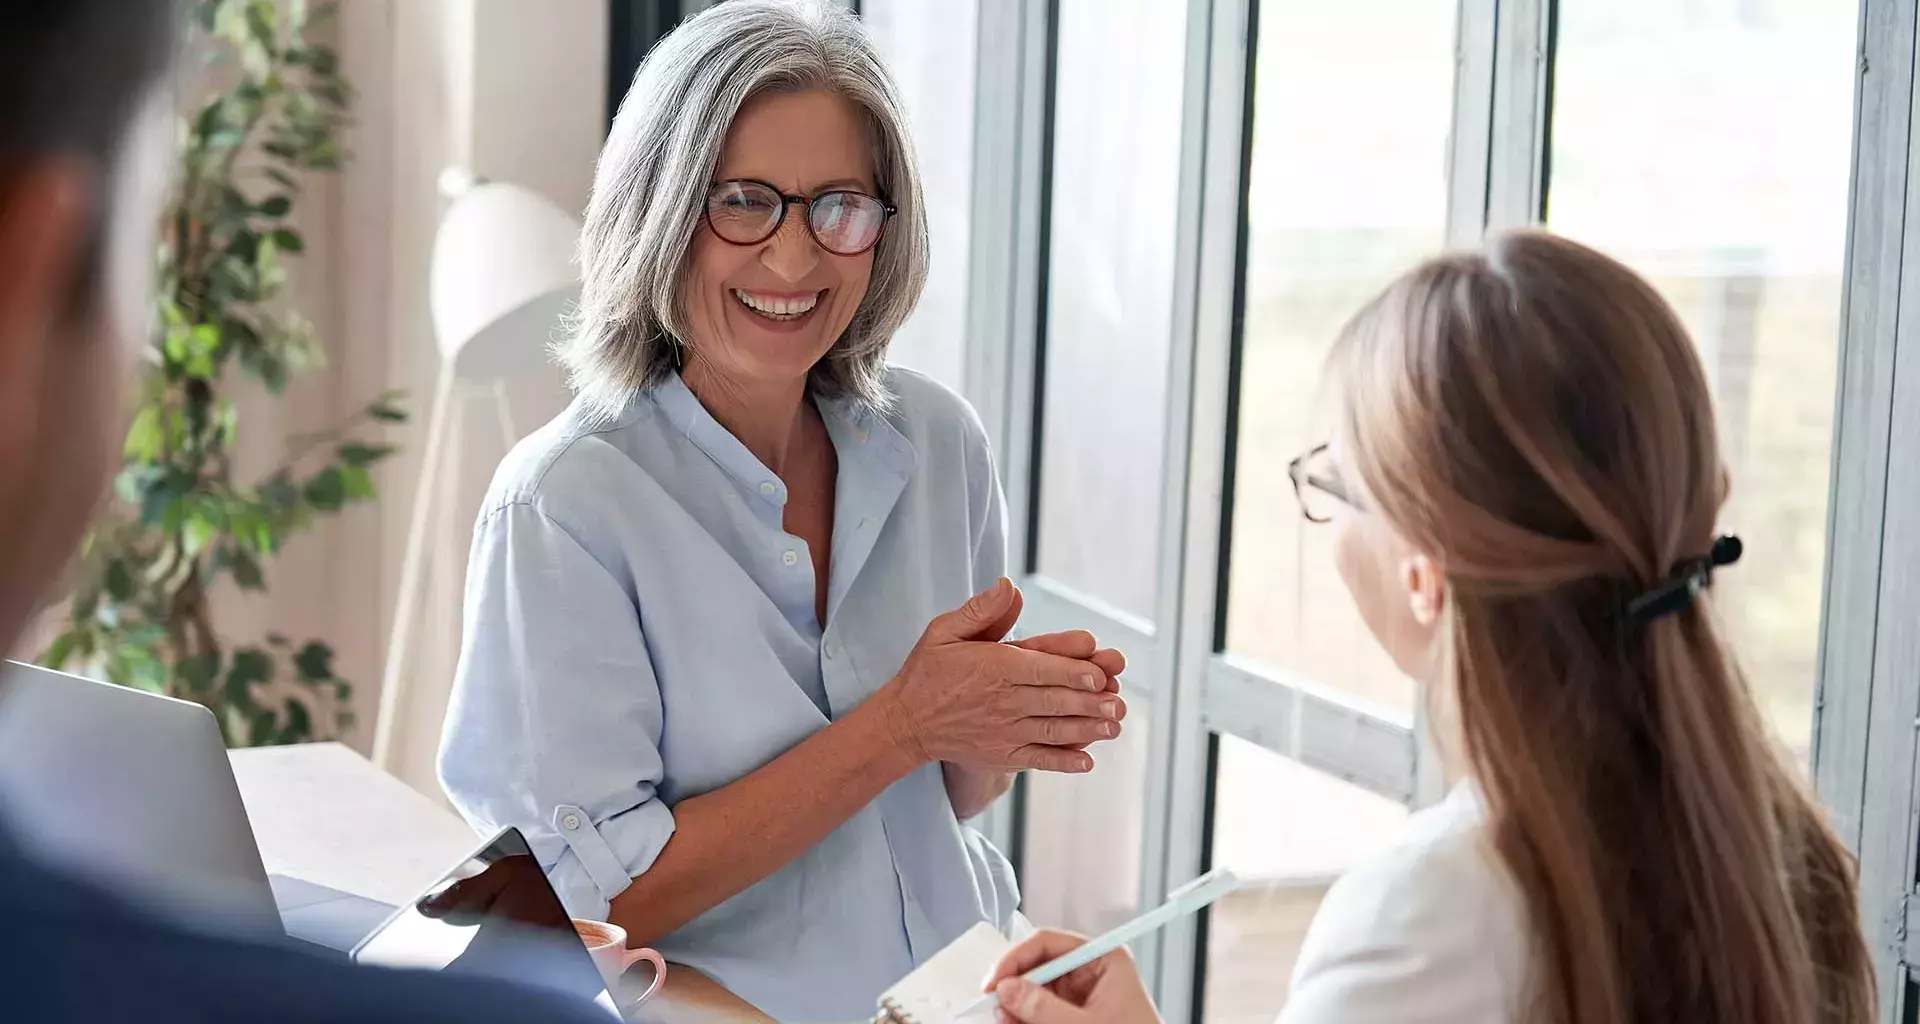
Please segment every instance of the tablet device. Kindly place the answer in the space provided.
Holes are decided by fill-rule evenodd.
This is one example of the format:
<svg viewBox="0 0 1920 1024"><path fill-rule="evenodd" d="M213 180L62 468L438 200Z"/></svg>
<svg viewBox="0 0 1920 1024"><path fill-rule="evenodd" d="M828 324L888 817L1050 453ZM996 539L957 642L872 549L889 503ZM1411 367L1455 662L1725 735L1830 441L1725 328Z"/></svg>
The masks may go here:
<svg viewBox="0 0 1920 1024"><path fill-rule="evenodd" d="M457 864L418 897L401 906L352 950L352 958L363 963L494 977L550 990L602 1006L614 1020L620 1016L597 968L522 834L506 827Z"/></svg>

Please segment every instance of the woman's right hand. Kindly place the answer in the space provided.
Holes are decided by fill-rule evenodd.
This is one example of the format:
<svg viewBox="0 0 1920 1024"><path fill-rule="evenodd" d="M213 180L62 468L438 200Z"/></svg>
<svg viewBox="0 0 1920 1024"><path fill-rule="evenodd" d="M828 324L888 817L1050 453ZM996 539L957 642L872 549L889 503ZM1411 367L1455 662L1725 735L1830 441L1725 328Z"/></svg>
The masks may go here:
<svg viewBox="0 0 1920 1024"><path fill-rule="evenodd" d="M1085 937L1061 931L1041 930L1009 951L996 966L982 989L996 994L1000 1005L999 1020L1016 1024L1160 1024L1160 1019L1146 991L1132 957L1123 946L1043 987L1028 983L1019 976L1077 948L1086 942Z"/></svg>
<svg viewBox="0 0 1920 1024"><path fill-rule="evenodd" d="M1126 710L1125 700L1110 689L1110 679L1097 662L998 642L1018 615L1020 599L1017 589L1004 577L992 588L974 596L963 607L933 619L894 680L878 695L887 701L894 741L909 755L923 761L944 761L969 767L1013 770L1034 769L1072 773L1089 772L1094 763L1083 747L1118 736Z"/></svg>

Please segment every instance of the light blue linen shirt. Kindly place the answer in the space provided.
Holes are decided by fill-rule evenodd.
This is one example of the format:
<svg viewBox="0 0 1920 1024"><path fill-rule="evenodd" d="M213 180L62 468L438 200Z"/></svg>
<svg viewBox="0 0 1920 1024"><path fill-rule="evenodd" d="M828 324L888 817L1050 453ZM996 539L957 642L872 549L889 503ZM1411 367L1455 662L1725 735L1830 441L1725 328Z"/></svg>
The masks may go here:
<svg viewBox="0 0 1920 1024"><path fill-rule="evenodd" d="M894 676L930 619L991 584L1006 569L1004 505L980 420L963 399L923 375L890 368L895 410L882 416L843 398L816 402L839 457L825 632L816 623L814 565L805 541L783 530L784 483L709 414L678 377L634 398L612 422L595 422L577 405L517 446L498 471L478 522L468 572L463 649L439 757L439 779L455 805L477 829L520 828L573 916L604 920L610 900L650 867L673 832L675 804L740 779L849 711ZM657 943L666 958L697 968L782 1021L866 1019L879 993L977 921L1008 930L1019 899L1008 862L980 834L957 820L937 763L917 769L795 861Z"/></svg>

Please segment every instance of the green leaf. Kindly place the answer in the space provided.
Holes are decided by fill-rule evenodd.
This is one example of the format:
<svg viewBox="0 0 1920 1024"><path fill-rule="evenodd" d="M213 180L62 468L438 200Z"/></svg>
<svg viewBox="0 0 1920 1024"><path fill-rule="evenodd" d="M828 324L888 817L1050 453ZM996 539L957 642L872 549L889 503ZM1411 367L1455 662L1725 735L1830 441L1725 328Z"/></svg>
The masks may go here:
<svg viewBox="0 0 1920 1024"><path fill-rule="evenodd" d="M256 361L254 369L257 376L270 392L278 394L284 391L289 379L289 371L285 362L278 359L261 359Z"/></svg>
<svg viewBox="0 0 1920 1024"><path fill-rule="evenodd" d="M290 212L292 203L291 198L285 195L277 195L267 199L257 207L257 212L267 217L283 217Z"/></svg>
<svg viewBox="0 0 1920 1024"><path fill-rule="evenodd" d="M337 681L335 684L335 689L338 700L345 702L351 699L352 687L346 681Z"/></svg>
<svg viewBox="0 0 1920 1024"><path fill-rule="evenodd" d="M306 47L303 62L317 74L324 76L331 76L337 74L339 67L338 54L332 49L323 45L314 44Z"/></svg>
<svg viewBox="0 0 1920 1024"><path fill-rule="evenodd" d="M283 648L289 645L289 639L285 636L276 632L269 632L266 636L266 640L268 644L277 648Z"/></svg>
<svg viewBox="0 0 1920 1024"><path fill-rule="evenodd" d="M346 496L346 482L340 467L328 467L308 482L303 492L307 503L322 511L338 511L342 506Z"/></svg>
<svg viewBox="0 0 1920 1024"><path fill-rule="evenodd" d="M406 411L385 401L381 401L374 404L367 409L367 414L374 419L386 422L403 423L407 421L408 415Z"/></svg>
<svg viewBox="0 0 1920 1024"><path fill-rule="evenodd" d="M168 689L166 674L163 668L156 662L150 659L129 659L129 669L128 686L146 692L166 696Z"/></svg>
<svg viewBox="0 0 1920 1024"><path fill-rule="evenodd" d="M255 713L251 720L247 741L250 746L263 746L275 742L277 720L273 711L264 709Z"/></svg>
<svg viewBox="0 0 1920 1024"><path fill-rule="evenodd" d="M310 714L305 705L297 700L289 699L286 705L287 723L278 736L279 743L296 743L313 738L313 732Z"/></svg>
<svg viewBox="0 0 1920 1024"><path fill-rule="evenodd" d="M143 480L140 498L141 520L145 525L165 527L170 530L178 527L181 516L180 499L193 490L197 480L192 473L177 467L167 467Z"/></svg>
<svg viewBox="0 0 1920 1024"><path fill-rule="evenodd" d="M275 229L271 236L278 248L284 252L297 254L304 251L304 239L300 233L290 228Z"/></svg>
<svg viewBox="0 0 1920 1024"><path fill-rule="evenodd" d="M367 500L375 496L375 488L368 469L358 466L344 466L341 471L345 499L351 501Z"/></svg>
<svg viewBox="0 0 1920 1024"><path fill-rule="evenodd" d="M180 659L176 664L175 673L190 693L199 696L206 696L211 694L214 682L219 673L220 659L218 653L211 652L197 656Z"/></svg>
<svg viewBox="0 0 1920 1024"><path fill-rule="evenodd" d="M116 475L114 482L114 492L123 501L129 504L136 504L140 502L145 480L151 471L146 465L133 465L126 468Z"/></svg>
<svg viewBox="0 0 1920 1024"><path fill-rule="evenodd" d="M165 360L170 367L183 363L188 356L188 350L191 328L180 324L167 330L162 340L161 350Z"/></svg>
<svg viewBox="0 0 1920 1024"><path fill-rule="evenodd" d="M341 460L350 466L359 467L369 466L386 458L396 450L394 446L351 443L338 447L337 453Z"/></svg>
<svg viewBox="0 0 1920 1024"><path fill-rule="evenodd" d="M302 681L311 683L331 679L333 675L331 662L335 652L329 646L318 641L311 641L301 648L293 658Z"/></svg>
<svg viewBox="0 0 1920 1024"><path fill-rule="evenodd" d="M81 634L76 631L69 630L62 633L53 640L38 660L41 665L56 669L64 668L78 646Z"/></svg>
<svg viewBox="0 0 1920 1024"><path fill-rule="evenodd" d="M273 676L273 661L270 655L256 648L241 648L234 652L226 677L225 686L227 701L241 707L255 706L256 702L252 693L252 687L270 682Z"/></svg>
<svg viewBox="0 0 1920 1024"><path fill-rule="evenodd" d="M133 653L147 654L167 642L167 631L161 624L143 622L128 627L120 639L127 648L136 649Z"/></svg>
<svg viewBox="0 0 1920 1024"><path fill-rule="evenodd" d="M263 44L270 45L277 39L276 24L278 10L270 3L257 3L249 3L246 9L246 21L248 30L253 37Z"/></svg>
<svg viewBox="0 0 1920 1024"><path fill-rule="evenodd" d="M237 408L230 400L222 399L218 401L215 419L219 443L223 447L232 447L237 440L238 419Z"/></svg>
<svg viewBox="0 0 1920 1024"><path fill-rule="evenodd" d="M135 589L134 575L126 561L117 558L108 561L104 575L104 587L109 597L115 601L123 602L132 599Z"/></svg>
<svg viewBox="0 0 1920 1024"><path fill-rule="evenodd" d="M263 236L245 227L235 230L224 248L225 253L238 259L243 262L252 262L256 257Z"/></svg>
<svg viewBox="0 0 1920 1024"><path fill-rule="evenodd" d="M213 380L217 375L216 358L221 346L221 332L216 324L204 323L194 326L187 334L184 347L183 371L187 377L203 380Z"/></svg>
<svg viewBox="0 0 1920 1024"><path fill-rule="evenodd" d="M265 582L261 566L251 553L243 549L235 548L229 556L231 573L237 586L244 590L264 590Z"/></svg>
<svg viewBox="0 0 1920 1024"><path fill-rule="evenodd" d="M184 540L187 556L195 556L205 549L218 533L217 526L197 511L188 516L184 528Z"/></svg>
<svg viewBox="0 0 1920 1024"><path fill-rule="evenodd" d="M272 53L268 46L256 41L249 40L239 46L242 66L250 77L263 80L271 74L273 65Z"/></svg>
<svg viewBox="0 0 1920 1024"><path fill-rule="evenodd" d="M164 442L164 434L161 427L161 408L155 405L145 405L139 410L130 426L123 450L123 457L129 461L148 462L158 459Z"/></svg>
<svg viewBox="0 0 1920 1024"><path fill-rule="evenodd" d="M342 156L336 141L329 137L318 141L312 146L305 159L306 165L317 170L339 170L343 164Z"/></svg>
<svg viewBox="0 0 1920 1024"><path fill-rule="evenodd" d="M264 170L266 176L290 191L290 193L299 191L300 186L298 180L286 172L276 167L269 167ZM290 246L288 251L293 251Z"/></svg>
<svg viewBox="0 0 1920 1024"><path fill-rule="evenodd" d="M328 80L316 84L312 87L314 94L318 96L336 108L345 108L351 103L352 93L345 83L338 80Z"/></svg>
<svg viewBox="0 0 1920 1024"><path fill-rule="evenodd" d="M227 107L224 100L215 100L202 108L193 123L193 132L204 138L209 138L221 132L229 129L230 123L227 113Z"/></svg>

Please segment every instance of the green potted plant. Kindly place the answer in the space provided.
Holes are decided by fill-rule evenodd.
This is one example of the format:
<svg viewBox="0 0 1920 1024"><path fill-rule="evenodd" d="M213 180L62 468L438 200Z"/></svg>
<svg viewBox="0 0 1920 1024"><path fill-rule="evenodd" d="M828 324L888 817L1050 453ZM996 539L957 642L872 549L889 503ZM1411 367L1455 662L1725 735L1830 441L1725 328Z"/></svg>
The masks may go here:
<svg viewBox="0 0 1920 1024"><path fill-rule="evenodd" d="M116 683L201 703L213 712L229 746L287 743L323 737L351 725L349 684L334 673L332 648L319 639L296 643L275 633L241 644L221 630L209 596L225 580L244 590L264 590L267 565L287 541L319 516L374 496L370 469L393 450L364 436L381 423L405 420L396 393L384 393L338 425L294 441L278 466L260 477L242 477L232 457L241 426L233 394L250 379L277 396L295 376L320 364L323 355L312 325L286 302L287 262L304 251L303 239L289 219L301 193L300 175L338 171L351 92L334 51L307 36L332 7L265 0L203 0L191 8L192 52L204 53L221 87L179 125L179 166L160 245L156 323L145 353L153 369L143 381L112 503L88 537L62 628L40 658L48 667L74 667Z"/></svg>

